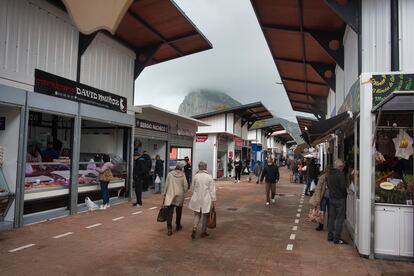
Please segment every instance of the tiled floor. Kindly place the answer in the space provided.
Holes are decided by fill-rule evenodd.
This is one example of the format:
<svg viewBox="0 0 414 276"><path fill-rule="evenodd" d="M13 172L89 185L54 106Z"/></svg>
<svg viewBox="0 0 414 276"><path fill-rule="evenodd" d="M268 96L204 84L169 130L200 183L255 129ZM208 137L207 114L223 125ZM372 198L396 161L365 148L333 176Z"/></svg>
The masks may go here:
<svg viewBox="0 0 414 276"><path fill-rule="evenodd" d="M360 257L351 245L338 246L326 241L326 232L314 231L315 225L306 221L306 216L309 209L307 196L304 200L303 207L299 207L303 189L302 185L288 183L288 173L282 169L282 179L277 186L278 197L275 205L265 206L264 195L264 185L249 183L245 180L238 184L228 181L219 182L217 209L218 216L217 229L211 230L209 238L190 240L192 212L185 207L183 215L183 230L170 236L166 236L166 225L155 221L159 209L150 209L161 205L161 195L155 195L146 197L143 208L134 208L128 203L114 206L105 211L90 212L25 227L16 230L0 232L0 275L414 275L414 263L368 260ZM297 226L297 230L292 230L293 226Z"/></svg>

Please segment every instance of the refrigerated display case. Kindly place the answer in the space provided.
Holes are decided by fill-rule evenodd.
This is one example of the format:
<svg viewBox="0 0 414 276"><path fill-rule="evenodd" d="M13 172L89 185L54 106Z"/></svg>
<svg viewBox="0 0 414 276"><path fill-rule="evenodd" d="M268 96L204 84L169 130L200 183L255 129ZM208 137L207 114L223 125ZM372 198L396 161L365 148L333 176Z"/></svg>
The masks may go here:
<svg viewBox="0 0 414 276"><path fill-rule="evenodd" d="M1 167L0 168L0 222L3 221L15 197L15 194L11 192L7 184Z"/></svg>

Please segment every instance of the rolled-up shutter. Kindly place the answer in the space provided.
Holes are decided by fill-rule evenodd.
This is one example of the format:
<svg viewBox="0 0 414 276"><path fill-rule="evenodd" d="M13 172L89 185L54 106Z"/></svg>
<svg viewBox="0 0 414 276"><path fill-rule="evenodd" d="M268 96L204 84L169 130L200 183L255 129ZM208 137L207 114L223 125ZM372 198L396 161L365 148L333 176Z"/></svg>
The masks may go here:
<svg viewBox="0 0 414 276"><path fill-rule="evenodd" d="M135 128L135 132L134 133L136 137L151 139L156 140L167 141L168 139L168 134L169 133L150 130L139 128Z"/></svg>
<svg viewBox="0 0 414 276"><path fill-rule="evenodd" d="M193 147L193 139L195 138L188 136L182 136L174 134L170 134L170 138L169 143L170 141L170 146L179 147L189 148Z"/></svg>

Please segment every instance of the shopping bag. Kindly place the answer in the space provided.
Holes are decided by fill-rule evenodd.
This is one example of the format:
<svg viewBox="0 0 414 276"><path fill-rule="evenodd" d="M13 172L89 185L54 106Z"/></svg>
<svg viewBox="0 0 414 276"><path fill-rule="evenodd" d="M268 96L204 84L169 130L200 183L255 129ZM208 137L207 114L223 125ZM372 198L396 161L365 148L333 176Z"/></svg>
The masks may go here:
<svg viewBox="0 0 414 276"><path fill-rule="evenodd" d="M316 187L315 182L313 179L310 186L310 191L314 191Z"/></svg>
<svg viewBox="0 0 414 276"><path fill-rule="evenodd" d="M159 176L157 175L154 182L156 184L160 184L161 182L161 180Z"/></svg>
<svg viewBox="0 0 414 276"><path fill-rule="evenodd" d="M167 208L168 207L164 206L162 207L161 207L158 214L157 219L158 222L165 222L167 219Z"/></svg>
<svg viewBox="0 0 414 276"><path fill-rule="evenodd" d="M86 197L85 199L85 203L88 208L89 211L93 211L94 210L99 209L99 206L92 201L89 197Z"/></svg>
<svg viewBox="0 0 414 276"><path fill-rule="evenodd" d="M317 207L310 209L308 216L308 220L312 222L321 223L322 223L324 217L324 213Z"/></svg>
<svg viewBox="0 0 414 276"><path fill-rule="evenodd" d="M215 208L214 205L210 212L208 216L207 227L212 229L216 228L216 215Z"/></svg>

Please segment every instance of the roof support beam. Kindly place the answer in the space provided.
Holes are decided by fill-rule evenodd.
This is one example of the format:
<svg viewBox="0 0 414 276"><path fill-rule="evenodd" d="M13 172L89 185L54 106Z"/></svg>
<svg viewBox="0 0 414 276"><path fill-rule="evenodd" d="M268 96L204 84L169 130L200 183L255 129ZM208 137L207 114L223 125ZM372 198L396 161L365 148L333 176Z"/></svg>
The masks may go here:
<svg viewBox="0 0 414 276"><path fill-rule="evenodd" d="M144 49L140 49L135 51L136 55L134 69L134 79L136 80L142 71L144 70L148 63L153 57L163 44L158 44L160 45L154 45Z"/></svg>
<svg viewBox="0 0 414 276"><path fill-rule="evenodd" d="M128 15L129 15L137 21L142 25L148 30L158 37L162 42L167 44L177 52L180 56L184 56L183 52L180 50L178 48L168 41L154 28L143 19L134 13L130 11L128 11Z"/></svg>
<svg viewBox="0 0 414 276"><path fill-rule="evenodd" d="M315 100L325 101L326 97L319 96L310 94L305 92L293 91L287 90L286 92L288 95L289 97L289 94L294 94L299 95L308 96L314 99Z"/></svg>
<svg viewBox="0 0 414 276"><path fill-rule="evenodd" d="M330 64L316 63L309 63L312 67L318 74L321 78L325 80L328 86L334 91L336 91L336 83L335 66Z"/></svg>
<svg viewBox="0 0 414 276"><path fill-rule="evenodd" d="M95 38L98 32L94 32L91 34L86 35L80 32L79 33L79 44L78 53L81 57L83 55L90 45Z"/></svg>
<svg viewBox="0 0 414 276"><path fill-rule="evenodd" d="M359 29L360 19L358 15L359 15L359 1L361 0L350 0L345 4L340 4L335 0L324 0L325 3L348 25L358 34L359 33Z"/></svg>
<svg viewBox="0 0 414 276"><path fill-rule="evenodd" d="M297 79L291 78L281 77L281 80L284 81L297 82L304 83L306 82L302 79ZM308 84L324 86L326 86L326 83L319 82L307 81Z"/></svg>

